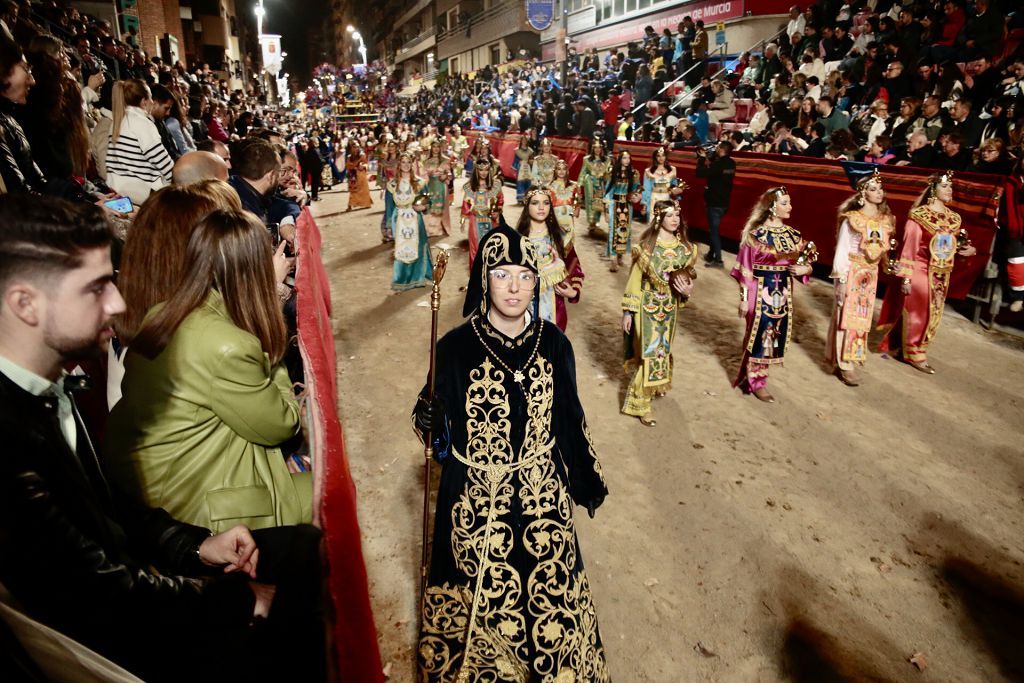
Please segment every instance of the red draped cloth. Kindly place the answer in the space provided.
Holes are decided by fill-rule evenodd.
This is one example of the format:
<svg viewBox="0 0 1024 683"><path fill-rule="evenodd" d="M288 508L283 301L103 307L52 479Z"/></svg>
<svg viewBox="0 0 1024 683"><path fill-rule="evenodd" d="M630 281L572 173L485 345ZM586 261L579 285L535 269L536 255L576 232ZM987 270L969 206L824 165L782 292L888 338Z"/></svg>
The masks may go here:
<svg viewBox="0 0 1024 683"><path fill-rule="evenodd" d="M334 608L333 636L339 680L345 683L383 683L384 679L371 607L356 510L356 492L347 461L338 410L336 383L336 360L332 325L329 281L322 263L320 233L308 209L304 209L297 223L297 256L296 283L299 345L305 368L310 449L314 464L314 499L315 521L324 531L329 592Z"/></svg>

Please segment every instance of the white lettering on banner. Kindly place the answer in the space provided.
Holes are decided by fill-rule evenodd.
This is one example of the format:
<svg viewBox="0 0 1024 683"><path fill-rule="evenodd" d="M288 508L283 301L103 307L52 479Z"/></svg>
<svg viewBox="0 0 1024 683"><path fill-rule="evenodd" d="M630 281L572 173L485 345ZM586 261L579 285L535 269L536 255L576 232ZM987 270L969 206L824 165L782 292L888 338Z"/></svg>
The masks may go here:
<svg viewBox="0 0 1024 683"><path fill-rule="evenodd" d="M675 32L685 16L689 16L695 21L721 21L743 17L744 0L726 0L722 2L695 2L683 4L665 12L651 16L642 17L615 25L582 32L573 35L576 49L580 51L594 47L600 49L614 45L624 44L629 41L641 39L644 34L643 28L649 24L659 35L666 27Z"/></svg>

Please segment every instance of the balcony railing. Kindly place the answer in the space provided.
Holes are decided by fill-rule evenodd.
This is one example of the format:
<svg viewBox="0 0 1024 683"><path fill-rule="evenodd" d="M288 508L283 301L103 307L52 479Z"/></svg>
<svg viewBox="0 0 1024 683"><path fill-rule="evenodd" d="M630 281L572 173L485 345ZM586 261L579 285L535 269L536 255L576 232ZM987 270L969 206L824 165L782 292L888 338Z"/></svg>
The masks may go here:
<svg viewBox="0 0 1024 683"><path fill-rule="evenodd" d="M431 26L420 33L414 36L404 43L402 45L397 52L399 58L404 53L409 51L430 38L434 37L436 30L436 26Z"/></svg>
<svg viewBox="0 0 1024 683"><path fill-rule="evenodd" d="M437 41L440 42L451 36L467 30L467 26L471 31L472 27L487 21L505 12L512 7L517 7L521 4L521 0L506 0L493 6L488 9L473 15L469 18L467 22L462 22L447 30L439 31L437 35Z"/></svg>

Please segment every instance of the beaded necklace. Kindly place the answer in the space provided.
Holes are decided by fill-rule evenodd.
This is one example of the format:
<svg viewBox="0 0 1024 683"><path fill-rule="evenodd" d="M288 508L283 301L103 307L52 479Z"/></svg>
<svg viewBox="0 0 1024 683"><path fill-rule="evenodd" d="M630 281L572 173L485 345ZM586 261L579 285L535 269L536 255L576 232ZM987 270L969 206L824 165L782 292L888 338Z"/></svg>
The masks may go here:
<svg viewBox="0 0 1024 683"><path fill-rule="evenodd" d="M525 379L524 371L533 361L538 351L544 320L538 319L538 326L534 348L529 356L520 369L514 370L501 359L488 345L485 341L478 328L476 318L471 320L471 325L480 342L489 355L508 373L512 375L514 381L518 384L521 391L525 394L525 390L523 386Z"/></svg>

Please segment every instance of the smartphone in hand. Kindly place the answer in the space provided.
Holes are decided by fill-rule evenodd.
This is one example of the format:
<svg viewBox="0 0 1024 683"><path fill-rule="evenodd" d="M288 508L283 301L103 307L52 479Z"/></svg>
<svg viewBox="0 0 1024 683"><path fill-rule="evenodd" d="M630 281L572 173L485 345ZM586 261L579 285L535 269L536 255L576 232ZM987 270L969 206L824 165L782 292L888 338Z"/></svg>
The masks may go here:
<svg viewBox="0 0 1024 683"><path fill-rule="evenodd" d="M126 197L118 197L118 198L107 200L103 202L104 206L114 211L124 214L128 214L132 212L134 208L130 198Z"/></svg>

